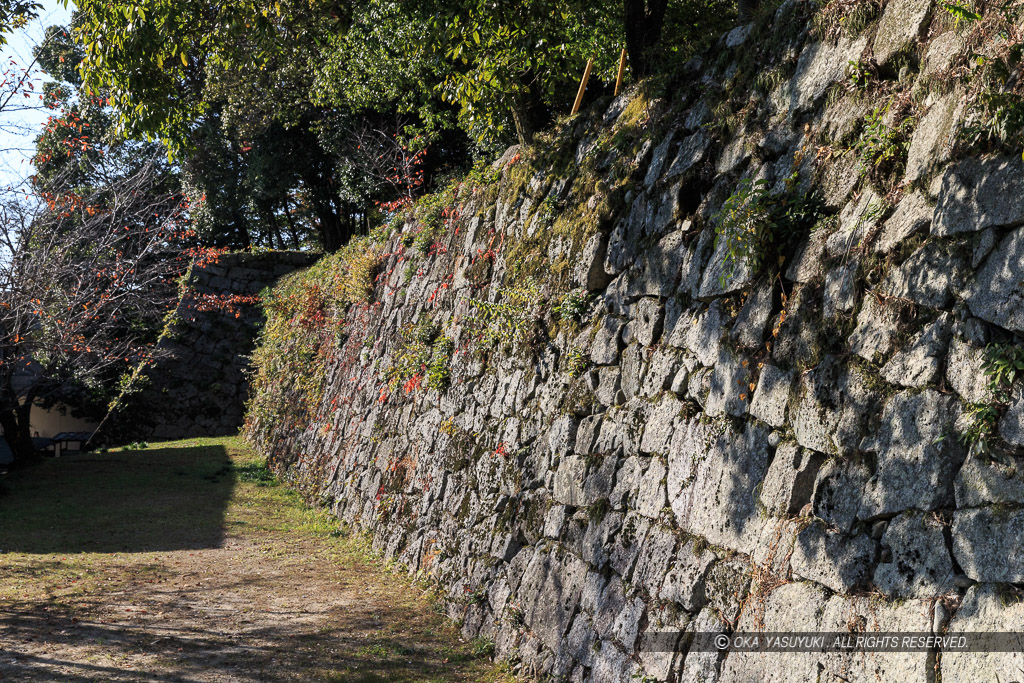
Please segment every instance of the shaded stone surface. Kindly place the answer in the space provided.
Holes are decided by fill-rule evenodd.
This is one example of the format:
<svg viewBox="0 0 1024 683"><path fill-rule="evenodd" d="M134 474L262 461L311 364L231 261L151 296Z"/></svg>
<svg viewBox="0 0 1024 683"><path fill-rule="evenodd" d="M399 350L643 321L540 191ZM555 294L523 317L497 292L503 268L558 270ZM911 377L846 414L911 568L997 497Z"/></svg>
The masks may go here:
<svg viewBox="0 0 1024 683"><path fill-rule="evenodd" d="M877 471L866 487L858 516L863 519L913 508L931 510L953 504L953 479L966 455L953 430L959 409L955 399L932 390L926 390L918 394L900 393L886 401L878 431L866 437L862 448L876 453Z"/></svg>
<svg viewBox="0 0 1024 683"><path fill-rule="evenodd" d="M930 598L955 591L953 566L946 545L942 525L929 515L917 512L908 512L899 515L891 521L881 540L882 547L890 550L890 560L880 562L874 572L874 583L888 596L900 598Z"/></svg>
<svg viewBox="0 0 1024 683"><path fill-rule="evenodd" d="M933 219L932 233L939 236L982 230L989 227L1015 226L1024 223L1024 202L1006 201L1007 197L1018 197L1024 195L1024 162L1018 157L1001 157L986 159L971 156L958 163L945 172Z"/></svg>
<svg viewBox="0 0 1024 683"><path fill-rule="evenodd" d="M974 283L968 286L965 293L965 298L971 311L975 316L1017 332L1024 332L1024 227L1011 232L1003 238L975 276Z"/></svg>

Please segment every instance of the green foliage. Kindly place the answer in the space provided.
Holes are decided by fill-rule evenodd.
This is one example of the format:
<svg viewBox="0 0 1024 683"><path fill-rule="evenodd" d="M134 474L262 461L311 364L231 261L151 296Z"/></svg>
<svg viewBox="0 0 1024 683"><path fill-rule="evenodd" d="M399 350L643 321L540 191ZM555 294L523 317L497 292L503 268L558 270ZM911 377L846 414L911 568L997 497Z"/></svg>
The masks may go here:
<svg viewBox="0 0 1024 683"><path fill-rule="evenodd" d="M473 656L483 658L490 658L494 656L495 652L495 646L494 641L486 638L475 638L470 642L469 646Z"/></svg>
<svg viewBox="0 0 1024 683"><path fill-rule="evenodd" d="M541 228L546 229L550 229L559 213L559 204L557 196L553 193L549 193L544 199L539 206L535 219Z"/></svg>
<svg viewBox="0 0 1024 683"><path fill-rule="evenodd" d="M564 294L559 304L553 308L553 312L558 318L564 322L580 322L589 310L591 305L591 295L581 288L577 288Z"/></svg>
<svg viewBox="0 0 1024 683"><path fill-rule="evenodd" d="M279 482L265 462L250 462L240 465L236 465L234 469L237 474L239 481L254 484L261 487L270 487L277 486Z"/></svg>
<svg viewBox="0 0 1024 683"><path fill-rule="evenodd" d="M999 401L1004 402L1009 400L1009 388L1017 378L1019 373L1024 371L1024 347L1011 344L1005 344L1001 345L991 344L986 349L985 359L982 366L983 372L987 378L989 387Z"/></svg>
<svg viewBox="0 0 1024 683"><path fill-rule="evenodd" d="M987 387L995 401L990 404L976 403L967 405L966 415L969 425L959 436L961 443L968 447L970 455L990 455L993 451L998 422L1004 408L1011 398L1012 388L1020 373L1024 372L1024 347L1012 344L990 344L986 349L982 369L987 381Z"/></svg>
<svg viewBox="0 0 1024 683"><path fill-rule="evenodd" d="M959 440L967 447L969 456L980 456L990 454L993 440L996 433L1000 410L995 406L984 404L971 404L967 406L966 415L969 425L960 435Z"/></svg>
<svg viewBox="0 0 1024 683"><path fill-rule="evenodd" d="M843 35L850 37L855 37L859 35L880 15L881 5L877 0L859 0L855 2L833 2L823 3L822 9L815 14L812 21L815 30L820 34L828 38L834 39Z"/></svg>
<svg viewBox="0 0 1024 683"><path fill-rule="evenodd" d="M407 394L419 388L425 378L428 388L442 392L448 388L450 381L450 363L455 343L447 336L440 336L440 328L431 318L424 316L417 323L406 326L402 333L402 344L396 352L388 369L384 371L383 376L392 392L403 386Z"/></svg>
<svg viewBox="0 0 1024 683"><path fill-rule="evenodd" d="M735 191L711 218L716 232L716 247L724 241L725 247L725 261L720 280L722 286L734 278L739 267L743 266L756 273L766 266L781 266L787 250L801 238L807 235L823 216L820 203L815 195L799 190L799 172L794 171L785 181L783 191L777 194L771 194L767 180L742 179Z"/></svg>
<svg viewBox="0 0 1024 683"><path fill-rule="evenodd" d="M581 376L588 366L589 362L588 358L580 349L573 347L566 352L564 363L564 367L565 371L570 377L575 378Z"/></svg>
<svg viewBox="0 0 1024 683"><path fill-rule="evenodd" d="M854 151L858 156L860 164L859 171L862 176L867 176L874 182L881 184L901 171L906 161L911 136L917 120L911 117L901 118L893 127L885 123L891 103L887 103L884 107L877 107L866 117L861 135L854 146Z"/></svg>
<svg viewBox="0 0 1024 683"><path fill-rule="evenodd" d="M544 0L518 0L495 4L486 0L463 0L454 7L449 3L440 3L431 38L431 51L458 66L444 74L440 89L447 101L457 105L462 126L479 140L509 132L512 125L521 136L530 137L534 129L532 108L543 102L563 111L572 103L573 90L565 85L578 79L587 58L597 58L595 77L610 80L617 63L615 51L606 48L614 42L617 31L613 6L608 3Z"/></svg>
<svg viewBox="0 0 1024 683"><path fill-rule="evenodd" d="M309 269L286 276L273 288L262 293L261 298L266 318L256 348L251 357L251 398L248 405L249 421L284 420L303 427L308 422L323 399L326 359L334 353L343 330L349 305L365 303L372 296L376 269L380 260L379 249L371 237L363 237L354 240L337 252L321 259Z"/></svg>
<svg viewBox="0 0 1024 683"><path fill-rule="evenodd" d="M968 99L970 116L960 133L961 137L969 146L1013 152L1024 149L1024 84L1020 84L1019 70L1024 60L1024 43L1011 40L1009 34L1005 33L1006 42L1001 50L989 56L977 56L974 70L969 78L974 82Z"/></svg>
<svg viewBox="0 0 1024 683"><path fill-rule="evenodd" d="M940 7L953 17L957 27L962 22L969 24L977 22L983 19L981 15L964 4L957 2L939 2Z"/></svg>
<svg viewBox="0 0 1024 683"><path fill-rule="evenodd" d="M472 298L468 300L475 313L475 317L471 321L472 326L477 330L485 344L516 344L530 341L538 318L535 310L541 299L540 287L533 278L528 278L520 284L506 286L498 292L496 303Z"/></svg>
<svg viewBox="0 0 1024 683"><path fill-rule="evenodd" d="M741 180L736 189L712 218L716 233L716 246L724 241L726 266L719 277L722 287L735 276L738 267L745 266L754 271L758 270L775 227L771 221L769 182L763 179L756 181L746 178Z"/></svg>
<svg viewBox="0 0 1024 683"><path fill-rule="evenodd" d="M7 33L23 28L31 19L35 18L43 7L41 3L30 0L0 0L0 45L7 45Z"/></svg>
<svg viewBox="0 0 1024 683"><path fill-rule="evenodd" d="M430 361L426 370L427 385L430 389L441 392L447 389L450 383L450 362L454 347L454 343L449 337L440 337L433 345Z"/></svg>
<svg viewBox="0 0 1024 683"><path fill-rule="evenodd" d="M873 83L877 80L877 74L871 64L865 63L858 60L850 60L848 63L847 72L850 83L854 90L862 91L867 89Z"/></svg>
<svg viewBox="0 0 1024 683"><path fill-rule="evenodd" d="M349 6L346 29L331 33L323 44L322 57L316 65L311 98L316 105L339 107L356 111L396 111L419 122L416 130L433 139L433 133L451 127L451 112L444 105L435 87L438 81L437 70L446 68L430 55L423 38L432 34L434 17L419 3L403 3L392 0L373 0Z"/></svg>

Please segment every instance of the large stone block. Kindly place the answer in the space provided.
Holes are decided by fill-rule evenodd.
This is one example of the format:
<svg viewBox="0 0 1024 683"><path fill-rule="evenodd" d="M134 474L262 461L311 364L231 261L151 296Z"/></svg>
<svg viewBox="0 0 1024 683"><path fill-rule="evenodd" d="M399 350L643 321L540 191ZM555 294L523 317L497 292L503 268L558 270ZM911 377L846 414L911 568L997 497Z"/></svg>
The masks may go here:
<svg viewBox="0 0 1024 683"><path fill-rule="evenodd" d="M517 592L521 600L525 622L547 647L553 650L558 649L571 623L571 619L577 608L587 571L584 564L571 556L558 557L553 553L537 548L526 570Z"/></svg>
<svg viewBox="0 0 1024 683"><path fill-rule="evenodd" d="M1019 228L1006 235L984 263L982 269L976 273L974 282L965 290L965 298L971 311L975 316L1016 332L1024 332L1024 228ZM1024 186L1013 191L1009 191L1005 197L1024 197ZM1014 205L1024 214L1024 202L1006 201L1004 196L1004 203ZM1024 185L1024 173L1017 176ZM1024 222L1024 215L1019 219Z"/></svg>
<svg viewBox="0 0 1024 683"><path fill-rule="evenodd" d="M901 393L890 398L885 404L879 429L864 440L863 449L876 452L877 472L867 484L858 517L865 519L910 509L932 510L953 505L953 480L965 456L965 451L956 437L954 426L960 410L956 399L930 389L917 394Z"/></svg>
<svg viewBox="0 0 1024 683"><path fill-rule="evenodd" d="M705 603L705 582L709 569L717 559L714 553L707 549L698 547L694 540L690 540L680 546L665 575L659 595L661 599L678 603L689 612L698 612Z"/></svg>
<svg viewBox="0 0 1024 683"><path fill-rule="evenodd" d="M931 0L893 0L886 5L875 34L873 46L874 58L879 65L886 65L894 55L914 44L921 35L931 14L933 4Z"/></svg>
<svg viewBox="0 0 1024 683"><path fill-rule="evenodd" d="M794 515L810 502L819 468L825 459L824 455L803 449L789 441L778 446L760 491L760 501L769 515L782 516Z"/></svg>
<svg viewBox="0 0 1024 683"><path fill-rule="evenodd" d="M790 87L790 112L802 111L812 106L834 84L846 78L846 69L849 62L859 60L868 41L867 34L857 37L844 37L834 43L827 40L810 44L801 53Z"/></svg>
<svg viewBox="0 0 1024 683"><path fill-rule="evenodd" d="M892 251L909 237L929 226L934 212L934 208L926 196L920 192L911 192L903 197L896 206L892 214L884 223L882 229L873 245L873 249L877 252L885 254Z"/></svg>
<svg viewBox="0 0 1024 683"><path fill-rule="evenodd" d="M752 416L761 420L773 427L782 427L786 421L786 412L793 383L793 373L784 371L773 365L766 364L762 369L752 399L749 411Z"/></svg>
<svg viewBox="0 0 1024 683"><path fill-rule="evenodd" d="M839 593L848 593L855 587L866 582L876 555L876 542L864 533L850 538L846 534L829 531L819 522L809 526L797 536L791 561L792 568L795 575L820 583Z"/></svg>
<svg viewBox="0 0 1024 683"><path fill-rule="evenodd" d="M928 325L910 340L906 347L893 355L881 370L882 377L890 383L906 387L919 387L936 382L941 374L942 363L947 350L952 329L952 317L948 314L942 314L938 319Z"/></svg>
<svg viewBox="0 0 1024 683"><path fill-rule="evenodd" d="M969 577L980 582L1015 583L1024 582L1024 509L1003 509L996 507L983 507L956 511L952 528L953 552L958 562Z"/></svg>
<svg viewBox="0 0 1024 683"><path fill-rule="evenodd" d="M953 564L946 546L942 523L926 513L908 512L898 516L890 522L881 540L882 547L890 550L889 560L880 562L874 573L874 583L886 596L898 598L931 598L955 591Z"/></svg>
<svg viewBox="0 0 1024 683"><path fill-rule="evenodd" d="M1020 630L1020 624L1024 622L1024 603L1017 599L1007 599L1008 595L1005 587L983 584L970 587L949 624L947 633L954 636L962 633L997 632L1010 636L1005 641L1007 651L996 652L954 651L943 652L941 662L942 681L990 681L1015 679L1017 672L1024 670L1024 634Z"/></svg>
<svg viewBox="0 0 1024 683"><path fill-rule="evenodd" d="M880 288L887 294L909 300L928 308L945 308L952 302L953 294L963 286L967 275L966 255L961 245L950 243L928 242L916 251L901 265L890 273Z"/></svg>
<svg viewBox="0 0 1024 683"><path fill-rule="evenodd" d="M904 180L909 185L926 182L930 174L949 160L956 137L957 123L963 113L962 95L957 91L935 101L915 128L908 152Z"/></svg>
<svg viewBox="0 0 1024 683"><path fill-rule="evenodd" d="M932 233L939 236L946 236L958 233L978 231L991 227L1017 226L1024 223L1024 202L1007 199L1024 197L1024 162L1018 157L1000 157L983 159L977 156L970 156L948 169L943 177L941 189L933 218Z"/></svg>
<svg viewBox="0 0 1024 683"><path fill-rule="evenodd" d="M761 482L768 467L769 455L766 431L752 426L741 432L701 424L700 420L694 420L679 429L669 454L668 496L678 524L685 531L705 537L711 543L749 554L757 540L763 521L756 508L755 490Z"/></svg>

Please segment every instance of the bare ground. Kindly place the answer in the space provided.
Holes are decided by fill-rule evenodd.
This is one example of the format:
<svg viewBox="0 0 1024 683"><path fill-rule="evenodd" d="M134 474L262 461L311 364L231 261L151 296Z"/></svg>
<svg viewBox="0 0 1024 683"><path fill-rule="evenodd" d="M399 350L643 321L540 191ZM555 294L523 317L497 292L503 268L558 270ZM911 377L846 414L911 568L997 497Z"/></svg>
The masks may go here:
<svg viewBox="0 0 1024 683"><path fill-rule="evenodd" d="M164 443L145 450L90 454L52 461L6 477L0 501L0 681L500 681L507 676L487 661L488 643L461 641L456 630L438 614L426 592L380 566L357 539L344 538L328 515L306 508L294 493L275 483L237 439Z"/></svg>

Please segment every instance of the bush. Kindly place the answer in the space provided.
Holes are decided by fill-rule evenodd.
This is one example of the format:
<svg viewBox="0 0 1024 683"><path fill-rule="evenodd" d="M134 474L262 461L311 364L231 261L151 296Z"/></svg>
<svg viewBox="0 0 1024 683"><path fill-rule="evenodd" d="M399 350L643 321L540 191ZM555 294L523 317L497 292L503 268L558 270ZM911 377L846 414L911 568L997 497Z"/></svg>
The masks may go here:
<svg viewBox="0 0 1024 683"><path fill-rule="evenodd" d="M885 121L890 105L876 108L866 118L862 133L854 148L860 160L860 174L867 177L878 185L884 187L886 180L901 172L905 164L910 143L910 138L917 121L912 117L903 118L894 126L889 126Z"/></svg>
<svg viewBox="0 0 1024 683"><path fill-rule="evenodd" d="M361 237L353 240L337 252L322 258L310 268L283 278L278 286L261 294L266 320L256 348L251 357L251 398L248 405L248 421L285 420L300 428L308 424L324 395L326 359L338 345L349 306L369 301L373 292L375 277L381 258L378 246L371 237Z"/></svg>

